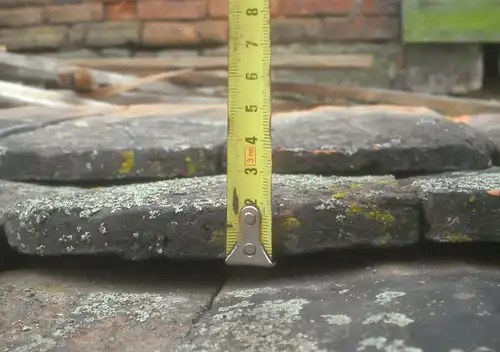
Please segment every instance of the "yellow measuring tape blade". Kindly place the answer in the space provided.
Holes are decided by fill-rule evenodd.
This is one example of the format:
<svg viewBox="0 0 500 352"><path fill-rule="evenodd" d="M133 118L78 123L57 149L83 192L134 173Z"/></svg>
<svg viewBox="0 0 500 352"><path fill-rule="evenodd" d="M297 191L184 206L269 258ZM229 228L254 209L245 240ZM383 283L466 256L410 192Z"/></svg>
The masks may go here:
<svg viewBox="0 0 500 352"><path fill-rule="evenodd" d="M240 211L246 205L255 205L260 213L260 241L268 256L272 258L272 219L271 196L272 157L270 129L271 123L270 71L271 57L269 0L229 0L229 31L228 104L227 181L227 217L226 256L234 249L240 237Z"/></svg>

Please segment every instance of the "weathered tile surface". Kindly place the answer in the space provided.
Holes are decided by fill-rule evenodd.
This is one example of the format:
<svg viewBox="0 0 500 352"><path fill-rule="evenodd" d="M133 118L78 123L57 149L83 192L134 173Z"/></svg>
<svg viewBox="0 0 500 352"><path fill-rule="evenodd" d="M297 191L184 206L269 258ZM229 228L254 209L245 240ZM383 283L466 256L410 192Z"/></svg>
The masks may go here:
<svg viewBox="0 0 500 352"><path fill-rule="evenodd" d="M179 269L170 271L169 275L157 270L155 275L152 269L140 270L122 265L120 270L83 270L74 268L70 270L26 269L0 273L0 339L0 351L16 352L67 351L157 351L174 352L194 321L207 307L220 286L221 278L216 275L209 279Z"/></svg>
<svg viewBox="0 0 500 352"><path fill-rule="evenodd" d="M28 181L96 181L118 179L146 179L169 178L177 176L209 175L218 173L220 150L226 139L226 115L224 106L148 105L138 105L127 107L119 107L105 113L95 114L0 139L2 154L0 158L0 178L6 179Z"/></svg>
<svg viewBox="0 0 500 352"><path fill-rule="evenodd" d="M350 174L414 174L442 172L447 170L480 169L490 166L493 145L485 135L464 124L456 124L443 116L427 109L397 107L370 106L366 107L327 107L314 109L310 111L289 113L276 116L273 128L274 170L279 173Z"/></svg>
<svg viewBox="0 0 500 352"><path fill-rule="evenodd" d="M313 274L284 278L276 278L259 281L252 277L229 281L215 300L211 310L206 313L188 334L180 352L209 351L288 351L321 352L346 351L424 352L443 351L453 352L464 351L477 352L498 351L500 322L498 314L498 290L500 286L500 273L494 268L474 267L454 262L446 264L418 264L382 265L366 269L338 271L334 273Z"/></svg>
<svg viewBox="0 0 500 352"><path fill-rule="evenodd" d="M225 176L212 176L186 179L179 179L87 190L70 195L58 193L14 204L7 212L5 229L10 243L20 252L43 255L114 253L126 258L139 259L160 256L176 258L222 258L224 253L225 223L226 219ZM360 177L356 178L326 177L307 175L276 175L273 180L273 196L274 214L273 235L276 240L277 252L284 254L295 254L356 245L389 246L411 245L419 239L419 213L416 195L412 190L398 185L392 177Z"/></svg>
<svg viewBox="0 0 500 352"><path fill-rule="evenodd" d="M177 177L224 174L225 146L227 135L226 106L222 105L137 105L89 111L83 116L76 116L77 112L49 110L37 114L28 110L11 110L6 115L6 122L23 125L29 120L29 128L10 129L10 135L0 138L0 178L21 181L107 182L115 180L153 180ZM486 168L490 165L494 146L484 133L467 125L454 123L443 116L426 109L388 106L364 107L325 107L312 110L274 115L272 127L274 171L283 174L295 174L299 173L345 175L433 173L453 170Z"/></svg>
<svg viewBox="0 0 500 352"><path fill-rule="evenodd" d="M487 170L471 172L459 172L405 180L400 183L408 184L419 193L422 203L428 229L425 230L424 235L426 239L442 242L493 241L500 241L500 168L496 167Z"/></svg>
<svg viewBox="0 0 500 352"><path fill-rule="evenodd" d="M0 116L0 178L30 181L107 181L119 179L142 180L183 176L187 178L106 188L82 190L73 196L75 190L6 182L1 183L0 210L10 207L3 220L8 241L18 252L41 255L114 253L131 260L161 256L176 258L220 258L224 257L225 215L225 177L221 176L227 128L226 109L221 105L161 105L137 106L89 109L77 108L28 108L4 110ZM367 245L379 247L409 245L419 241L421 236L434 241L497 240L499 174L495 167L467 175L462 173L406 179L396 182L390 177L343 178L336 176L323 178L312 174L411 174L488 168L499 137L486 127L497 122L494 115L448 118L426 109L388 106L364 107L325 107L307 111L274 115L273 121L274 167L278 173L290 175L275 175L273 193L274 211L273 236L276 240L276 252L282 255L306 253L327 249Z"/></svg>
<svg viewBox="0 0 500 352"><path fill-rule="evenodd" d="M16 203L32 200L42 196L51 196L55 194L62 195L70 195L83 190L83 189L75 187L54 187L27 183L8 181L0 180L0 224L3 224L3 216L6 208Z"/></svg>
<svg viewBox="0 0 500 352"><path fill-rule="evenodd" d="M98 115L110 110L109 108L99 107L85 107L81 106L69 107L43 107L33 106L31 107L26 107L7 109L0 109L0 137L4 137L13 134L32 131L47 126L65 121L76 119L87 116Z"/></svg>
<svg viewBox="0 0 500 352"><path fill-rule="evenodd" d="M218 260L217 277L202 270L195 275L182 269L179 262L167 264L168 275L152 274L154 267L140 272L137 262L120 266L122 272L97 270L82 272L83 259L73 258L78 267L55 271L29 268L0 272L0 303L0 346L0 351L30 352L47 351L289 351L484 352L497 350L500 345L498 308L499 270L452 264L385 265L374 268L278 277L262 281L245 272L246 279L230 279L211 305L222 282L222 262ZM226 219L225 176L221 175L226 131L226 114L224 106L155 106L106 109L47 109L27 108L0 111L0 178L29 181L103 181L120 179L139 180L188 176L184 178L137 184L85 189L0 181L0 270L5 262L4 251L9 248L31 256L90 255L94 264L97 254L114 254L127 259L166 257L178 259L223 258ZM427 109L380 107L323 108L310 111L274 115L273 130L275 172L294 174L273 176L273 235L278 255L292 255L346 247L365 246L377 248L411 246L422 239L441 242L496 241L500 240L500 168L489 168L492 156L498 159L500 142L492 115L475 118L446 118ZM323 177L312 174L397 174L436 173L448 170L461 171L396 180L393 176Z"/></svg>
<svg viewBox="0 0 500 352"><path fill-rule="evenodd" d="M7 266L11 266L13 258L12 252L6 237L4 235L3 230L5 209L16 203L34 199L40 196L50 196L56 193L59 194L72 194L81 190L73 187L53 187L36 185L25 183L6 181L0 180L0 270Z"/></svg>
<svg viewBox="0 0 500 352"><path fill-rule="evenodd" d="M489 136L495 146L495 152L493 155L493 161L495 165L500 165L500 114L480 114L478 115L473 115L471 116L467 115L452 117L452 120L458 123L465 123L482 132Z"/></svg>

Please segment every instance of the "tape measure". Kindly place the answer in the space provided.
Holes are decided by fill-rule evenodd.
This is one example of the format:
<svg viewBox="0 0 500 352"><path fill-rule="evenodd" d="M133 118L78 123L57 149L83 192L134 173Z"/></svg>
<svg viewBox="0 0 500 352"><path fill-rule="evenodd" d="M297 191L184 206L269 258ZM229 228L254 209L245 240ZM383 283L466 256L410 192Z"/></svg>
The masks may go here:
<svg viewBox="0 0 500 352"><path fill-rule="evenodd" d="M273 266L272 254L272 232L271 183L272 172L271 121L270 67L271 62L270 21L269 0L228 0L229 25L228 110L227 173L227 222L226 245L226 264L233 265Z"/></svg>

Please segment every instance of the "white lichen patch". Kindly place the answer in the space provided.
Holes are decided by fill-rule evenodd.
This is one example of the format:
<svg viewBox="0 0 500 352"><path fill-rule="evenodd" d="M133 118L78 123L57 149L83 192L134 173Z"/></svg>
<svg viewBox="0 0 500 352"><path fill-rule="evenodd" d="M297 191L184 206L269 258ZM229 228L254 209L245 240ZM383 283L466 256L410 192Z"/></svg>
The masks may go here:
<svg viewBox="0 0 500 352"><path fill-rule="evenodd" d="M57 344L55 340L49 337L44 337L40 335L32 335L27 338L29 342L23 345L16 348L9 349L5 349L4 351L15 352L47 352L53 350Z"/></svg>
<svg viewBox="0 0 500 352"><path fill-rule="evenodd" d="M49 196L35 198L15 204L9 211L17 214L21 220L27 220L32 221L35 213L44 219L52 213L57 211L69 214L75 213L85 220L102 210L112 213L117 211L150 206L155 208L150 214L151 219L159 216L161 211L167 208L179 213L192 209L200 211L225 207L225 175L205 177L198 177L110 187L98 190L90 189L72 193L60 193L52 189ZM294 192L294 190L324 190L329 187L342 185L371 183L383 179L394 179L390 176L376 177L369 176L357 177L326 177L310 175L273 175L273 188L276 194L282 193L284 199L294 200L301 191ZM332 206L328 203L324 203L325 207Z"/></svg>
<svg viewBox="0 0 500 352"><path fill-rule="evenodd" d="M52 194L45 197L38 197L14 204L9 210L18 216L21 221L33 221L34 214L48 214L70 210L83 219L88 219L103 209L112 213L119 211L150 206L155 207L155 211L150 215L154 218L159 215L160 210L171 210L177 213L193 209L220 208L225 206L225 176L215 176L213 177L206 177L170 180L140 184L109 187L101 190L90 189L70 194L60 194L52 188Z"/></svg>
<svg viewBox="0 0 500 352"><path fill-rule="evenodd" d="M326 320L328 324L333 325L346 325L350 323L351 323L352 319L349 316L345 315L322 315L322 317Z"/></svg>
<svg viewBox="0 0 500 352"><path fill-rule="evenodd" d="M393 313L384 313L372 315L367 318L363 323L364 324L382 323L389 324L398 325L396 326L404 327L414 322L415 321L404 314L392 312Z"/></svg>
<svg viewBox="0 0 500 352"><path fill-rule="evenodd" d="M50 291L41 291L37 292L38 299L45 304L50 302L64 308L52 317L50 329L44 331L44 337L35 334L26 336L27 342L18 345L18 347L9 349L9 351L22 352L44 352L51 351L58 346L58 342L72 338L81 331L90 331L99 327L104 321L120 317L126 326L139 327L143 324L147 324L154 319L163 320L162 324L170 324L169 321L189 323L196 315L201 307L208 302L210 296L200 293L183 296L173 293L158 294L154 293L109 291L95 292L79 292L72 295L65 291L67 286L51 285Z"/></svg>
<svg viewBox="0 0 500 352"><path fill-rule="evenodd" d="M466 193L475 190L481 191L496 190L500 189L500 173L484 173L470 172L450 177L444 176L427 177L416 180L411 183L411 187L417 189L419 194L423 197L430 193L445 192L457 192Z"/></svg>
<svg viewBox="0 0 500 352"><path fill-rule="evenodd" d="M236 298L248 298L253 296L257 294L274 294L279 291L278 290L278 289L267 287L262 287L258 288L252 288L234 289L224 292L224 296L228 296Z"/></svg>
<svg viewBox="0 0 500 352"><path fill-rule="evenodd" d="M484 346L480 346L476 348L473 352L495 352L495 350L489 347Z"/></svg>
<svg viewBox="0 0 500 352"><path fill-rule="evenodd" d="M423 350L417 347L407 346L403 340L398 339L391 341L384 337L370 337L363 340L358 343L357 351L359 352L367 350L371 351L374 349L378 351L389 352L423 352Z"/></svg>
<svg viewBox="0 0 500 352"><path fill-rule="evenodd" d="M399 298L407 294L404 292L390 291L386 291L376 295L375 302L381 304L385 304L389 303L395 299Z"/></svg>
<svg viewBox="0 0 500 352"><path fill-rule="evenodd" d="M322 351L317 347L317 342L304 331L294 331L294 322L301 321L303 308L309 301L305 299L270 299L259 302L243 300L228 306L222 306L217 309L216 314L207 317L198 323L192 337L195 343L183 346L179 351L224 351L229 340L233 349L264 351L277 351L286 350L293 346L293 351ZM212 336L217 336L216 340Z"/></svg>
<svg viewBox="0 0 500 352"><path fill-rule="evenodd" d="M210 227L212 219L220 227L220 212L225 211L226 205L226 176L216 176L185 178L146 183L81 190L77 192L58 192L59 188L52 189L50 194L17 202L6 210L7 218L10 223L8 236L11 240L16 233L24 234L16 239L16 247L32 243L20 237L37 236L48 229L50 237L55 233L60 237L60 230L67 236L74 236L70 244L79 252L78 243L84 240L87 248L93 239L113 235L119 232L124 236L128 236L132 239L140 237L137 233L149 235L142 230L126 225L124 229L120 228L121 220L119 216L128 217L137 213L147 221L156 221L150 230L167 234L170 239L182 231L174 225L178 223L185 227L191 224L197 229L189 232L189 236L197 236L202 230L194 220L185 221L184 215L195 218L200 215L218 213L209 218L201 217L204 226ZM331 187L370 184L394 180L393 176L327 177L311 175L273 175L273 197L288 210L316 205L317 210L336 208L346 210L349 205L345 200L332 198ZM116 242L112 236L107 242L108 246L104 248L85 249L85 251L120 249L123 256L133 256L134 247L116 248ZM151 250L143 255L164 255L167 251L163 240L161 248L153 244ZM60 249L49 246L51 237L36 244L47 244L46 254ZM375 191L367 189L362 194L362 198L378 197ZM66 224L64 230L52 227L53 222ZM81 233L90 232L90 236L81 237ZM349 234L341 234L342 239L348 238ZM27 251L35 251L34 247L28 246ZM134 226L143 226L141 222ZM175 248L180 251L186 248ZM162 226L155 230L154 226Z"/></svg>
<svg viewBox="0 0 500 352"><path fill-rule="evenodd" d="M91 324L97 321L114 317L124 314L139 323L143 322L150 318L160 317L174 311L177 305L189 304L189 300L185 297L179 296L166 296L158 294L142 293L97 292L87 294L80 299L78 307L71 313L74 316L81 316L80 320L82 324Z"/></svg>
<svg viewBox="0 0 500 352"><path fill-rule="evenodd" d="M92 238L91 233L87 231L85 233L81 235L80 240L83 242L90 242Z"/></svg>

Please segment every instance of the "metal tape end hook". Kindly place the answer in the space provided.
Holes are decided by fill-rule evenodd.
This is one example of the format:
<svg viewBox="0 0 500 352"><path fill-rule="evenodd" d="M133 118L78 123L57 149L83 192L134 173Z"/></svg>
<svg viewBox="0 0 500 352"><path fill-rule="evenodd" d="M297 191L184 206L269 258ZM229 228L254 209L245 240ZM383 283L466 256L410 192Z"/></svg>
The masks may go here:
<svg viewBox="0 0 500 352"><path fill-rule="evenodd" d="M241 209L240 214L240 237L236 245L228 256L225 261L227 265L242 265L266 267L273 267L275 264L267 254L260 240L260 232L261 218L259 209L256 206L248 205Z"/></svg>

